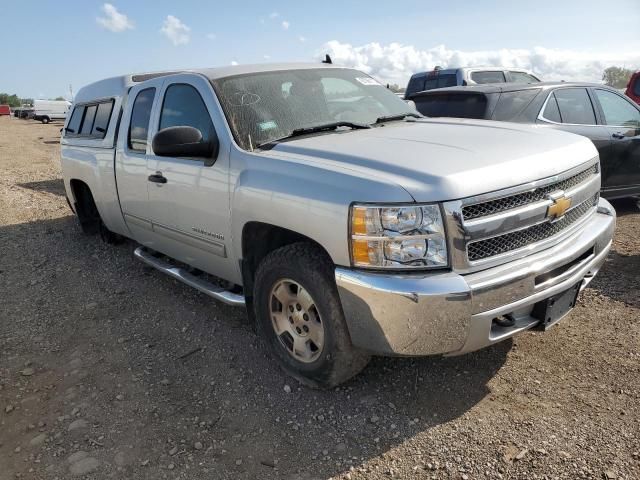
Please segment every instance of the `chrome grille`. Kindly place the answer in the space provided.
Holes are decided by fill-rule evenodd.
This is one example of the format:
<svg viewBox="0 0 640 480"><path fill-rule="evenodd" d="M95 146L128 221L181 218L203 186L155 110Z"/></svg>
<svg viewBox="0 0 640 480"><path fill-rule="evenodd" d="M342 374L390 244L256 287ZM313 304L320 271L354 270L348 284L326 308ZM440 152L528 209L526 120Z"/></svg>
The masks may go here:
<svg viewBox="0 0 640 480"><path fill-rule="evenodd" d="M524 229L487 239L474 242L467 245L467 253L469 261L476 261L522 248L553 236L564 230L588 213L590 209L597 205L599 198L599 193L590 198L570 210L564 217L553 223L547 222L535 225ZM560 183L567 182L584 173L581 173ZM554 189L559 189L558 184L554 184ZM581 182L576 182L571 185L575 185ZM592 175L593 170L589 169Z"/></svg>
<svg viewBox="0 0 640 480"><path fill-rule="evenodd" d="M532 203L545 199L547 194L560 190L567 190L583 182L593 175L598 174L598 164L595 164L585 170L558 182L543 186L527 192L517 194L463 207L462 211L463 219L468 220L491 215Z"/></svg>

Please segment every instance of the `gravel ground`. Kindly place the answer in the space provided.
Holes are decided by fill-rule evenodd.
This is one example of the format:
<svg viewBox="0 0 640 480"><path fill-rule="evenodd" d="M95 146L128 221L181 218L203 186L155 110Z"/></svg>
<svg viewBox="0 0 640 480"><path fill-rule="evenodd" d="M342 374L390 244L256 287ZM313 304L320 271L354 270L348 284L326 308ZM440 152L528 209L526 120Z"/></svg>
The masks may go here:
<svg viewBox="0 0 640 480"><path fill-rule="evenodd" d="M0 479L134 478L149 479L242 479L531 478L640 478L640 213L634 201L616 202L619 220L614 249L600 274L582 295L580 307L548 333L529 333L491 348L459 358L375 359L365 371L343 387L328 392L305 389L284 375L270 360L242 310L224 306L142 265L132 257L133 243L111 247L81 233L65 202L59 164L58 126L1 117L0 130Z"/></svg>

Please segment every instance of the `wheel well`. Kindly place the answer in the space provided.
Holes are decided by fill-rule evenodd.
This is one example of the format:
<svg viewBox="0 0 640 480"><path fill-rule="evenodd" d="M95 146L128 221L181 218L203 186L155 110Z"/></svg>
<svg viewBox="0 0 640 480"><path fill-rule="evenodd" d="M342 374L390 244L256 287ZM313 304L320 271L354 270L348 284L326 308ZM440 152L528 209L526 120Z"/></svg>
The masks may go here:
<svg viewBox="0 0 640 480"><path fill-rule="evenodd" d="M293 243L304 242L314 244L330 257L324 248L317 242L306 236L285 228L261 222L249 222L243 227L242 238L242 256L241 265L245 295L252 296L255 273L262 259L274 250Z"/></svg>
<svg viewBox="0 0 640 480"><path fill-rule="evenodd" d="M70 185L74 200L74 209L84 233L98 233L100 226L100 218L93 196L89 187L85 182L77 179L70 179Z"/></svg>

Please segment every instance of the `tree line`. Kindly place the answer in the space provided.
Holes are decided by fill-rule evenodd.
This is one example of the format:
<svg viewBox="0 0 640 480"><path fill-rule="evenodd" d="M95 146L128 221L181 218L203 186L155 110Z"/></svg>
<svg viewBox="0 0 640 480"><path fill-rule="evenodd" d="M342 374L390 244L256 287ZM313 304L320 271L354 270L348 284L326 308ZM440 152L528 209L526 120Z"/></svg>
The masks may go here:
<svg viewBox="0 0 640 480"><path fill-rule="evenodd" d="M13 108L17 108L23 105L33 105L35 99L31 98L21 98L16 95L17 94L0 93L0 105L8 105ZM59 96L52 100L65 100L65 97Z"/></svg>

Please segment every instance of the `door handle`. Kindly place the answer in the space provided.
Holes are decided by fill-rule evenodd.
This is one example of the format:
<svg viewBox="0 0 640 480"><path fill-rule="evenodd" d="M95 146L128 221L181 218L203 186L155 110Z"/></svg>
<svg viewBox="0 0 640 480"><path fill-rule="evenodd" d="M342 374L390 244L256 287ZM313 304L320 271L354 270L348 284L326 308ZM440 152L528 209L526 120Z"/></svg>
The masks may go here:
<svg viewBox="0 0 640 480"><path fill-rule="evenodd" d="M625 137L626 136L622 133L620 132L616 132L612 134L612 137L616 139L624 139Z"/></svg>
<svg viewBox="0 0 640 480"><path fill-rule="evenodd" d="M148 177L148 181L155 183L165 184L167 181L166 177L163 176L161 172L157 172L156 174L149 175Z"/></svg>

